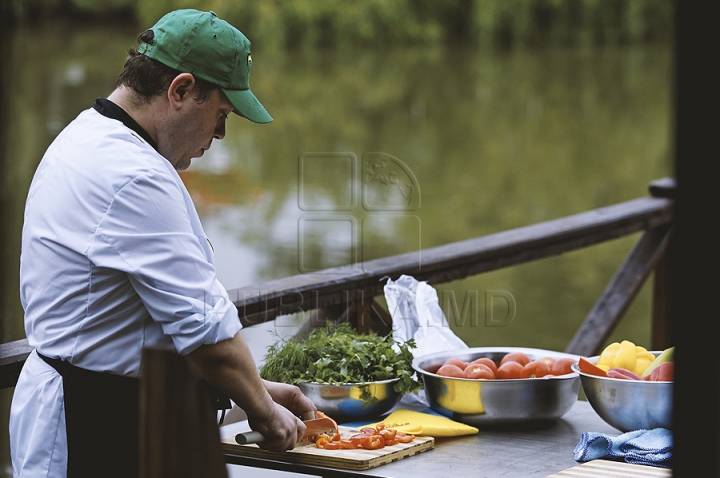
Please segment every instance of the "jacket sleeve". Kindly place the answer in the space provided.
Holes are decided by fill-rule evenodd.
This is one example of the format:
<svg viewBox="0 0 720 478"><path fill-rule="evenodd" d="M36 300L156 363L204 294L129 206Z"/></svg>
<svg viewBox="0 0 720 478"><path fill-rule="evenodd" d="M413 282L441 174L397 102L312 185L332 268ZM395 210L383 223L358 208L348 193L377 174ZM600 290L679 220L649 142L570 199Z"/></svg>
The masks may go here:
<svg viewBox="0 0 720 478"><path fill-rule="evenodd" d="M215 343L233 337L241 328L236 307L230 300L226 291L217 279L212 256L200 241L206 241L198 221L194 231L190 214L197 214L189 209L187 193L177 179L168 174L151 171L140 175L119 190L99 225L94 238L91 259L98 266L112 268L126 272L132 285L154 320L172 340L178 353L188 354L202 345Z"/></svg>

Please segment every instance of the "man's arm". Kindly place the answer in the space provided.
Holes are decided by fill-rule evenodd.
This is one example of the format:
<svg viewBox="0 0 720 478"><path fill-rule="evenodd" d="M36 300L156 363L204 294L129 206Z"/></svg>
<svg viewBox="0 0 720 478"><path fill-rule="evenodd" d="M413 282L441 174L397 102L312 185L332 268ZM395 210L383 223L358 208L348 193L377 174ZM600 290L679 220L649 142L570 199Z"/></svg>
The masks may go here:
<svg viewBox="0 0 720 478"><path fill-rule="evenodd" d="M283 451L292 448L305 431L305 427L299 419L285 407L274 401L266 387L266 383L260 378L251 353L240 331L232 338L215 344L203 345L188 355L198 369L202 377L231 399L246 412L251 427L266 436L266 441L262 443L262 447L274 451ZM286 405L301 403L300 408L313 407L309 400L305 403L298 397L286 399ZM310 410L295 409L296 414Z"/></svg>

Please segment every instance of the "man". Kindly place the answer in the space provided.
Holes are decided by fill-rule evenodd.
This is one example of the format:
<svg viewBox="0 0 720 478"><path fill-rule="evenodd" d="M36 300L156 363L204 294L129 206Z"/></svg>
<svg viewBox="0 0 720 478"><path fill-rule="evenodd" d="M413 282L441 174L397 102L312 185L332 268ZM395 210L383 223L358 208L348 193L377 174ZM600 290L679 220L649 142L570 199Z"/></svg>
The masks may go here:
<svg viewBox="0 0 720 478"><path fill-rule="evenodd" d="M116 88L107 99L98 99L92 108L81 113L51 144L37 169L27 199L22 239L20 290L28 341L35 349L24 366L14 394L10 420L11 456L15 477L133 476L137 474L137 382L143 347L172 349L189 356L202 376L246 411L251 426L269 438L262 447L278 451L290 449L306 429L296 415L315 410L315 406L294 387L262 381L241 333L237 310L216 278L212 251L190 198L176 171L184 169L225 134L225 120L233 112L259 124L273 121L249 89L250 43L243 34L211 12L180 10L168 14L141 36L138 52L131 50Z"/></svg>

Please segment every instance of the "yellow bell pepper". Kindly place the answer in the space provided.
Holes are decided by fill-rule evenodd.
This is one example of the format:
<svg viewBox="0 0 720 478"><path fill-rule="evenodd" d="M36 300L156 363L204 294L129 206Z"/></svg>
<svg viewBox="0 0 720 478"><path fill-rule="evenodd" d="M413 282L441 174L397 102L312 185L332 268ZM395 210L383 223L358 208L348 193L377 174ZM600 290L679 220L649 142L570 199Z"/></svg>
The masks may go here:
<svg viewBox="0 0 720 478"><path fill-rule="evenodd" d="M625 340L620 343L616 342L609 345L603 350L598 360L597 366L603 369L618 368L622 368L633 372L639 375L644 371L655 358L654 355L647 351L644 347L638 346L629 341Z"/></svg>

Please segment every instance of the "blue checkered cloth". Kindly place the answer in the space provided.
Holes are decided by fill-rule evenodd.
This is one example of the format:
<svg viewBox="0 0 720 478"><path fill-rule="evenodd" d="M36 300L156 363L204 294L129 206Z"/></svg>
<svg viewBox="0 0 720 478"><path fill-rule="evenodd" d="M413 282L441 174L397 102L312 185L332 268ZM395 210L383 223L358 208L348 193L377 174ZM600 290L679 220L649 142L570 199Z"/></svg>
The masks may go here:
<svg viewBox="0 0 720 478"><path fill-rule="evenodd" d="M576 461L583 462L601 458L607 458L619 460L623 460L628 463L668 468L668 462L672 455L673 439L671 430L663 428L657 428L650 430L637 430L618 435L612 435L593 432L583 432L580 441L574 449L574 457Z"/></svg>

